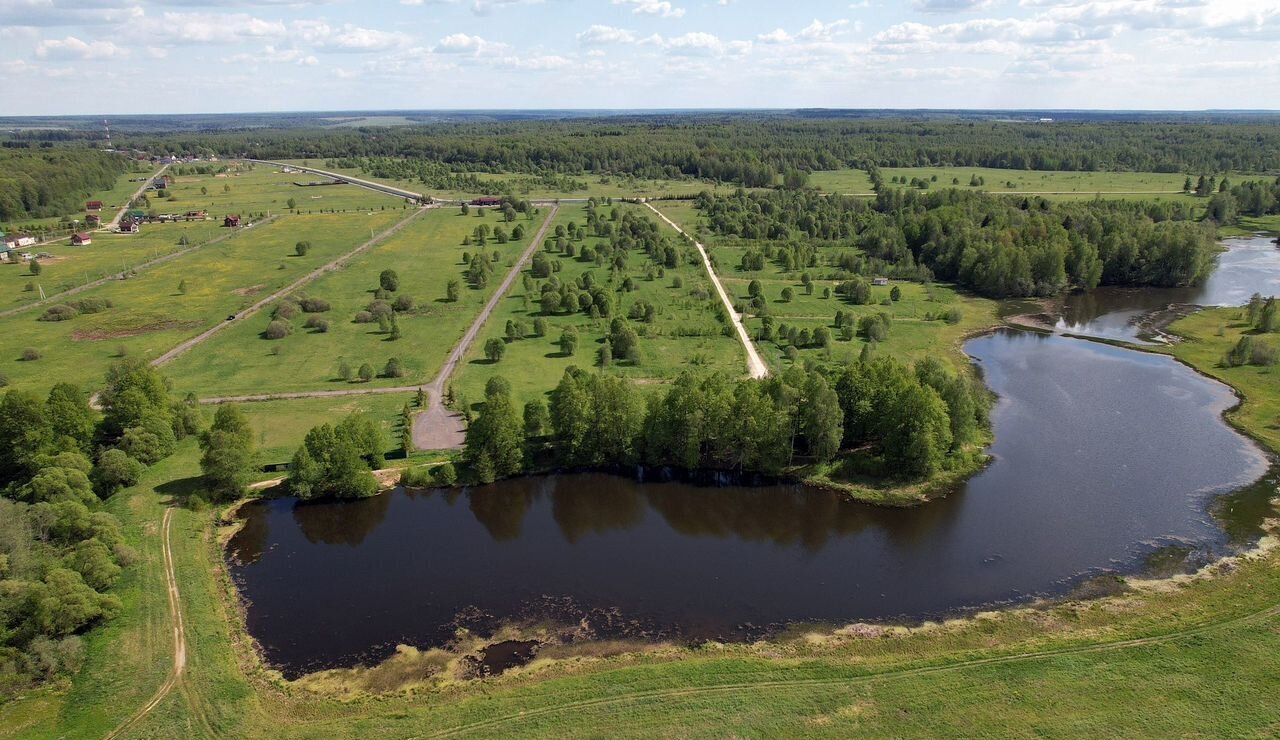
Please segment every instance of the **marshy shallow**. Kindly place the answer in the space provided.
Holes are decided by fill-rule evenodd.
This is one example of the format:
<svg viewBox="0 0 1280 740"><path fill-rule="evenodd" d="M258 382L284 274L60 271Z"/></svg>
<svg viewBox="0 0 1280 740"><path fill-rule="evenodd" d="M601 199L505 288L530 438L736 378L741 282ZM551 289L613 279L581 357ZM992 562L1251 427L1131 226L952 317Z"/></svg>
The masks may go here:
<svg viewBox="0 0 1280 740"><path fill-rule="evenodd" d="M470 490L396 491L358 502L300 504L288 498L251 503L241 509L247 521L229 545L232 574L248 604L247 625L270 663L290 677L321 668L378 662L403 643L424 647L447 644L460 626L483 632L507 621L576 623L580 635L689 639L747 639L794 621L844 622L868 619L916 618L1067 592L1093 574L1142 571L1153 554L1174 546L1203 558L1250 542L1270 508L1275 474L1262 451L1223 422L1220 414L1236 402L1232 391L1167 358L1058 336L1003 330L965 345L1000 398L994 412L993 464L948 497L914 509L880 509L798 486L699 487L677 482L639 482L603 473L530 477Z"/></svg>

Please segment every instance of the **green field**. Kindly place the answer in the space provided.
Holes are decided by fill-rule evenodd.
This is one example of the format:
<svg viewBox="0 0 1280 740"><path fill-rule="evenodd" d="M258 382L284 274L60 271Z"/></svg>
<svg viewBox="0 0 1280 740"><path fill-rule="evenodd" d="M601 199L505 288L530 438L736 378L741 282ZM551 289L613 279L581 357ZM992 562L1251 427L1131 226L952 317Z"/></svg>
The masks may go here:
<svg viewBox="0 0 1280 740"><path fill-rule="evenodd" d="M52 259L40 258L41 272L39 276L30 275L28 263L0 263L0 310L40 300L38 288L50 295L111 275L127 271L142 263L186 248L178 242L185 235L191 246L221 235L221 222L204 221L191 223L144 224L138 234L93 232L91 245L74 247L67 240L30 248L26 251L52 254ZM33 286L32 290L26 290L28 283Z"/></svg>
<svg viewBox="0 0 1280 740"><path fill-rule="evenodd" d="M265 464L288 462L309 430L324 423L331 423L353 412L362 412L377 422L384 433L385 442L384 453L394 454L401 449L399 433L399 417L403 404L414 402L414 394L379 394L253 402L240 405L256 433L260 461ZM205 410L211 421L215 406L205 406Z"/></svg>
<svg viewBox="0 0 1280 740"><path fill-rule="evenodd" d="M324 181L323 177L300 172L284 173L276 166L231 162L229 171L215 175L193 175L176 177L173 185L168 191L175 200L153 200L151 206L159 211L204 209L219 219L228 214L277 213L287 210L288 200L293 199L299 212L305 214L331 210L346 211L401 210L407 205L400 199L353 185L331 185L315 187L298 187L294 182Z"/></svg>
<svg viewBox="0 0 1280 740"><path fill-rule="evenodd" d="M267 340L260 336L271 319L267 311L215 337L174 362L166 371L179 389L194 390L205 396L308 390L327 390L349 387L337 371L343 361L356 368L368 361L379 373L392 356L402 360L408 373L403 378L376 378L371 386L400 386L426 382L436 374L450 352L539 227L545 212L531 220L520 219L526 230L526 239L500 244L490 239L484 250L502 255L484 290L467 286L463 253L475 253L478 248L462 246L463 238L480 224L501 225L500 213L489 208L482 219L475 210L463 217L456 208L427 210L398 234L352 261L343 269L318 279L303 291L306 295L330 301L331 311L314 315L329 322L329 331L321 334L303 328L304 317L295 318L296 332L281 340ZM353 318L373 300L381 271L395 269L400 279L399 294L414 298L415 308L398 319L403 338L394 342L374 324L355 324ZM455 279L462 285L458 302L446 302L447 283Z"/></svg>
<svg viewBox="0 0 1280 740"><path fill-rule="evenodd" d="M0 319L0 372L15 386L41 391L62 380L92 387L100 383L107 366L119 357L121 348L130 356L153 357L338 256L367 240L370 229L382 230L405 215L398 210L370 215L283 216L275 222L255 227L222 242L194 252L123 281L114 281L77 295L75 299L104 298L114 305L105 311L59 322L39 321L41 309ZM313 246L305 258L292 255L297 240L309 240ZM36 361L23 361L24 348L33 348L44 355ZM177 289L185 281L187 289L185 295Z"/></svg>
<svg viewBox="0 0 1280 740"><path fill-rule="evenodd" d="M1142 195L1146 200L1175 199L1199 202L1203 200L1183 195L1182 190L1186 174L1120 172L1029 171L970 167L921 167L917 168L882 168L881 172L888 183L893 177L920 178L929 181L932 189L954 187L969 190L1014 194L1038 194L1056 197L1092 197L1096 195ZM810 184L824 191L857 194L871 194L872 186L864 170L848 169L810 173ZM980 177L984 183L973 188L969 184L972 176Z"/></svg>
<svg viewBox="0 0 1280 740"><path fill-rule="evenodd" d="M585 368L597 366L597 353L609 331L610 319L593 320L582 313L543 315L534 298L526 309L524 286L517 281L484 328L452 381L455 391L474 403L482 399L485 382L496 373L510 380L514 397L521 403L554 388L566 368L572 365ZM666 268L664 277L647 280L648 258L641 252L630 254L627 274L635 280L635 291L618 293L622 316L638 301L647 301L659 309L654 323L631 322L641 336L639 364L617 360L608 371L647 383L673 378L686 369L720 370L736 375L745 373L745 353L734 337L726 336L714 312L717 299L701 265L685 262L675 268ZM483 356L483 346L489 338L503 338L507 320L522 321L529 327L538 316L547 322L547 335L509 342L503 359L494 365ZM609 280L609 269L571 258L560 258L561 271L555 275L563 282L591 272L598 281ZM585 205L564 204L557 218L557 224L585 223ZM574 356L564 356L556 343L563 330L571 326L578 332L579 342ZM579 249L608 241L589 236L577 245ZM618 209L634 209L653 218L647 208L619 203ZM683 287L672 287L677 276ZM681 331L693 336L676 336ZM692 294L701 290L702 298Z"/></svg>

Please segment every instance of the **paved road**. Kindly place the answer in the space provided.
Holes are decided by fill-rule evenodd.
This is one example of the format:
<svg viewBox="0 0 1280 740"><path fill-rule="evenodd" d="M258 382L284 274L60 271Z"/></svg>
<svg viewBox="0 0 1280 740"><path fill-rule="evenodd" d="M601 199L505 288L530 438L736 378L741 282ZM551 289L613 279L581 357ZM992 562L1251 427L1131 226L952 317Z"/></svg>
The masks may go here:
<svg viewBox="0 0 1280 740"><path fill-rule="evenodd" d="M301 277L280 290L273 293L234 315L234 320L221 321L206 331L183 342L151 361L153 367L162 367L186 352L227 328L237 321L252 316L271 303L297 290L324 275L341 268L352 258L364 252L397 232L409 222L421 214L424 209L418 208L408 216L364 243L327 264Z"/></svg>
<svg viewBox="0 0 1280 740"><path fill-rule="evenodd" d="M455 449L462 446L465 439L465 426L461 416L450 411L443 404L443 394L449 379L462 360L496 307L534 253L540 247L558 211L558 205L553 204L542 225L461 339L455 345L445 363L434 379L425 385L290 392L213 397L201 399L201 403L209 404L349 396L400 393L415 393L421 389L429 394L428 408L415 417L412 433L414 447L419 450L438 449ZM292 286L259 303L265 304L290 291ZM225 327L220 325L205 333L210 334ZM180 346L156 361L178 350Z"/></svg>
<svg viewBox="0 0 1280 740"><path fill-rule="evenodd" d="M705 268L734 326L739 339L747 354L748 370L751 378L763 378L769 376L769 370L759 354L731 300L720 281L710 261L709 256L703 244L695 240L674 222L650 203L646 202L645 205L665 222L692 242L700 253Z"/></svg>
<svg viewBox="0 0 1280 740"><path fill-rule="evenodd" d="M170 164L165 164L157 171L148 176L135 193L125 203L119 210L110 222L102 225L98 230L101 231L110 231L115 229L129 208L131 203L143 194L151 184L154 179L164 173L170 166Z"/></svg>
<svg viewBox="0 0 1280 740"><path fill-rule="evenodd" d="M127 272L116 273L51 295L44 299L6 310L0 312L0 318L24 312L49 303L61 302L67 297L99 286L114 280L124 279L129 272L140 271L178 258L198 249L208 247L242 233L250 227L243 229L235 229L207 241L192 245L133 267ZM260 226L275 220L278 216L270 216L252 226Z"/></svg>

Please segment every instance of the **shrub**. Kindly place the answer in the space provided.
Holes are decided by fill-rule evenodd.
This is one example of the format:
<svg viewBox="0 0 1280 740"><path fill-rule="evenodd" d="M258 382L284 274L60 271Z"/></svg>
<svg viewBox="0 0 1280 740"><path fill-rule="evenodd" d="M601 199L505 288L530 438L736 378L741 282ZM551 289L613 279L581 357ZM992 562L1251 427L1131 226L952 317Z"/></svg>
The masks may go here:
<svg viewBox="0 0 1280 740"><path fill-rule="evenodd" d="M309 241L298 241L295 246L295 253L299 256L305 256L309 250L311 245Z"/></svg>
<svg viewBox="0 0 1280 740"><path fill-rule="evenodd" d="M284 338L288 336L292 333L292 326L289 322L276 319L270 322L263 333L264 338L270 340L276 340Z"/></svg>
<svg viewBox="0 0 1280 740"><path fill-rule="evenodd" d="M411 296L403 295L396 298L392 304L393 311L402 313L414 310L415 302Z"/></svg>
<svg viewBox="0 0 1280 740"><path fill-rule="evenodd" d="M393 270L388 269L381 272L379 278L379 283L381 288L389 292L394 292L398 290L399 286L399 281L398 274Z"/></svg>
<svg viewBox="0 0 1280 740"><path fill-rule="evenodd" d="M299 310L299 305L290 300L285 300L276 305L272 313L272 319L289 320L295 317Z"/></svg>
<svg viewBox="0 0 1280 740"><path fill-rule="evenodd" d="M112 302L104 298L86 298L70 303L71 307L84 314L93 314L98 313L112 307Z"/></svg>
<svg viewBox="0 0 1280 740"><path fill-rule="evenodd" d="M452 463L447 462L433 469L433 476L439 485L452 486L457 482L457 473L455 468Z"/></svg>
<svg viewBox="0 0 1280 740"><path fill-rule="evenodd" d="M375 316L370 311L359 311L354 318L354 322L360 324L374 323L376 320Z"/></svg>
<svg viewBox="0 0 1280 740"><path fill-rule="evenodd" d="M328 301L318 298L305 298L300 301L300 305L303 312L308 313L315 313L328 312L331 307Z"/></svg>
<svg viewBox="0 0 1280 740"><path fill-rule="evenodd" d="M30 362L41 359L42 353L38 350L31 347L27 347L22 352L21 357L22 361Z"/></svg>
<svg viewBox="0 0 1280 740"><path fill-rule="evenodd" d="M385 317L389 318L394 312L392 306L387 300L377 299L368 304L366 308L367 311L372 314L375 318L380 317Z"/></svg>
<svg viewBox="0 0 1280 740"><path fill-rule="evenodd" d="M374 376L374 371L372 366L368 363L363 363L358 370L358 376L362 382L368 382L372 380Z"/></svg>
<svg viewBox="0 0 1280 740"><path fill-rule="evenodd" d="M959 323L962 319L962 315L959 309L953 308L947 311L942 315L946 323L954 325Z"/></svg>
<svg viewBox="0 0 1280 740"><path fill-rule="evenodd" d="M69 320L76 317L79 313L74 307L67 305L60 304L49 307L37 320L44 321L62 321Z"/></svg>
<svg viewBox="0 0 1280 740"><path fill-rule="evenodd" d="M315 317L311 317L304 323L304 328L315 330L316 333L328 333L329 325L326 320Z"/></svg>
<svg viewBox="0 0 1280 740"><path fill-rule="evenodd" d="M388 360L384 368L383 376L389 378L400 378L405 376L406 372L401 362L398 358L393 357Z"/></svg>

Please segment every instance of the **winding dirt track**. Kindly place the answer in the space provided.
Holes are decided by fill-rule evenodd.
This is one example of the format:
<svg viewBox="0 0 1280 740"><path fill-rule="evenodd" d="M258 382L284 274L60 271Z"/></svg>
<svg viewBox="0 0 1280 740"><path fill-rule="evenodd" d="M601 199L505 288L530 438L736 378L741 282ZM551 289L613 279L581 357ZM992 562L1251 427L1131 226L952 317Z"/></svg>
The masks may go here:
<svg viewBox="0 0 1280 740"><path fill-rule="evenodd" d="M749 375L753 378L763 378L769 375L768 367L763 361L742 322L741 315L737 313L728 295L720 281L710 261L709 256L703 244L697 241L674 222L650 203L646 202L646 206L679 233L686 237L699 251L705 268L734 326L738 337L746 352Z"/></svg>
<svg viewBox="0 0 1280 740"><path fill-rule="evenodd" d="M47 298L0 312L0 318L18 314L51 303L63 301L67 297L94 288L115 280L124 279L128 273L140 271L177 259L196 250L209 247L243 233L247 228L223 234L214 238L156 258L133 267L127 272L116 273L48 296ZM275 220L278 216L271 216L253 225L260 226Z"/></svg>
<svg viewBox="0 0 1280 740"><path fill-rule="evenodd" d="M233 315L236 321L252 316L271 303L297 290L324 275L342 268L352 258L364 252L399 231L409 222L421 214L424 209L419 208L408 216L347 253L303 276L281 289L260 300L249 307ZM235 322L228 320L219 322L209 329L179 344L150 362L153 367L162 367L230 326Z"/></svg>
<svg viewBox="0 0 1280 740"><path fill-rule="evenodd" d="M165 164L158 170L152 173L145 179L141 185L119 210L110 222L101 226L97 231L107 231L115 229L133 202L145 192L154 180L157 177L163 174L170 166L170 164Z"/></svg>
<svg viewBox="0 0 1280 740"><path fill-rule="evenodd" d="M974 659L939 665L893 670L861 676L826 679L775 680L641 691L621 695L567 702L563 704L527 710L499 717L495 717L433 733L430 737L454 737L481 731L490 731L503 725L567 712L623 705L635 701L674 699L711 696L758 690L801 688L851 687L879 681L956 672L970 668L1019 663L1043 659L1108 652L1144 646L1157 645L1206 634L1231 627L1270 619L1280 615L1280 604L1229 620L1213 622L1161 635L1056 649Z"/></svg>
<svg viewBox="0 0 1280 740"><path fill-rule="evenodd" d="M173 626L174 644L173 666L168 676L148 702L104 737L108 740L114 740L135 725L166 698L183 678L186 665L186 638L180 596L175 575L170 540L173 507L165 509L161 530L161 545L170 614Z"/></svg>

